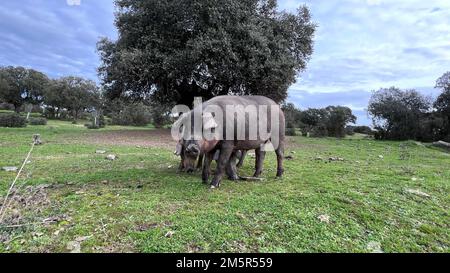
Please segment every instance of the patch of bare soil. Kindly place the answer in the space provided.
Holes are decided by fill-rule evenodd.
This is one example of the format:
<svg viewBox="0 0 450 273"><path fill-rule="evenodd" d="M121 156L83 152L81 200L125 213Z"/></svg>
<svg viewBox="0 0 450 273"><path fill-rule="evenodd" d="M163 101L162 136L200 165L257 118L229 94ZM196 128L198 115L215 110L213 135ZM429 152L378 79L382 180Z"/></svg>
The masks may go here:
<svg viewBox="0 0 450 273"><path fill-rule="evenodd" d="M150 130L126 130L108 131L92 132L85 134L81 137L78 138L66 139L69 143L75 143L115 145L128 146L151 147L174 149L176 145L176 141L172 139L171 133L170 129L152 129ZM312 144L305 144L296 142L294 137L286 137L286 148L299 148L312 147L320 149L324 147L322 145Z"/></svg>
<svg viewBox="0 0 450 273"><path fill-rule="evenodd" d="M176 142L172 138L170 130L166 129L155 129L153 130L123 130L103 132L97 132L85 135L86 136L81 139L76 140L83 143L96 144L119 145L126 146L156 147L163 148L168 148L172 149L176 146Z"/></svg>
<svg viewBox="0 0 450 273"><path fill-rule="evenodd" d="M5 203L4 196L0 200L0 206L5 206L5 214L2 223L0 223L0 243L5 243L10 240L15 228L26 227L31 227L36 224L45 224L43 225L51 224L56 221L57 217L46 218L46 219L37 218L45 209L49 207L51 203L47 193L48 185L42 185L38 186L28 186L24 188L14 189Z"/></svg>
<svg viewBox="0 0 450 273"><path fill-rule="evenodd" d="M13 189L8 199L5 203L3 197L0 202L1 206L6 206L5 214L2 225L10 226L24 224L23 220L25 219L24 214L31 210L35 213L39 213L50 204L46 189L48 185L41 185L36 187L28 186L22 189Z"/></svg>

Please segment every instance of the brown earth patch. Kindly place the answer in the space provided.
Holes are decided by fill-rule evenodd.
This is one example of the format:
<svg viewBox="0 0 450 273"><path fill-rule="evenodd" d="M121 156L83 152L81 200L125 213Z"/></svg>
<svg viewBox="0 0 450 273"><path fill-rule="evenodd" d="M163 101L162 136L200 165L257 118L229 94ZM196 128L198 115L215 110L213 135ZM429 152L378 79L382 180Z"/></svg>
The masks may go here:
<svg viewBox="0 0 450 273"><path fill-rule="evenodd" d="M82 136L74 138L69 138L65 139L65 142L70 143L94 144L103 145L109 145L132 146L151 148L161 148L174 149L176 145L176 141L172 139L171 133L170 129L150 129L148 130L140 129L134 130L122 130L108 131L90 132L82 135ZM324 146L316 144L300 143L293 137L286 137L285 145L289 149L313 147L321 150Z"/></svg>
<svg viewBox="0 0 450 273"><path fill-rule="evenodd" d="M80 143L107 145L134 146L147 147L151 147L168 148L172 149L176 146L176 142L172 138L170 129L152 129L150 130L127 130L107 131L103 131L85 134L82 138L73 139L73 142Z"/></svg>

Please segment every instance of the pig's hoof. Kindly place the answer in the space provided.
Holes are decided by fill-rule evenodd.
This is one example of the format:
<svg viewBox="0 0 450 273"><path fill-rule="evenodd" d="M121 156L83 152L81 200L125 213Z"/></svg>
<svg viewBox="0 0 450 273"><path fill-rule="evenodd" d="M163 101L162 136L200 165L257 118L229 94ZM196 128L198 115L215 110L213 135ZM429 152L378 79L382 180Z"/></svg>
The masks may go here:
<svg viewBox="0 0 450 273"><path fill-rule="evenodd" d="M210 189L212 189L213 190L217 188L216 186L212 185L211 184Z"/></svg>
<svg viewBox="0 0 450 273"><path fill-rule="evenodd" d="M237 176L231 176L227 178L232 181L237 181L241 179Z"/></svg>
<svg viewBox="0 0 450 273"><path fill-rule="evenodd" d="M284 174L284 170L278 170L277 172L277 176L276 174L277 178L281 178L283 175Z"/></svg>

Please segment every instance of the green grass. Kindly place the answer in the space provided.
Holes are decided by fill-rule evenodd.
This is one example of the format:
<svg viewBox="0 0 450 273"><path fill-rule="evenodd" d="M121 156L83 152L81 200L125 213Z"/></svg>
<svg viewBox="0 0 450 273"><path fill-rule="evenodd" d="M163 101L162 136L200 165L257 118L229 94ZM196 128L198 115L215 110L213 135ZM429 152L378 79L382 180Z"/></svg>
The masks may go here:
<svg viewBox="0 0 450 273"><path fill-rule="evenodd" d="M177 174L176 169L179 159L173 155L171 149L156 146L144 147L123 143L119 145L104 144L98 145L85 140L113 131L118 133L128 130L153 130L148 128L136 128L113 126L94 131L85 129L83 125L73 125L68 122L51 121L45 126L30 126L18 129L0 128L0 166L19 166L29 149L32 135L39 132L46 144L36 147L19 183L34 186L45 184L52 186L45 189L49 204L21 207L21 223L40 223L45 218L58 216L56 223L31 225L15 228L0 228L0 252L68 252L67 243L81 236L91 236L80 244L82 252L355 252L369 252L369 242L378 242L383 252L450 252L450 219L449 215L450 195L450 155L444 151L419 145L414 142L382 142L356 137L341 140L329 138L321 139L298 137L289 138L286 154L293 154L294 159L285 161L286 174L282 180L275 180L276 159L272 152L267 155L263 182L233 182L224 180L219 190L212 191L200 183L200 175ZM0 171L0 193L3 197L15 174ZM104 159L104 155L94 154L98 148L118 155L118 160L111 162ZM240 175L252 175L254 159L248 157ZM431 196L425 197L409 193L408 189L420 190ZM329 223L319 221L319 215L329 215ZM345 161L329 161L328 157L340 157Z"/></svg>

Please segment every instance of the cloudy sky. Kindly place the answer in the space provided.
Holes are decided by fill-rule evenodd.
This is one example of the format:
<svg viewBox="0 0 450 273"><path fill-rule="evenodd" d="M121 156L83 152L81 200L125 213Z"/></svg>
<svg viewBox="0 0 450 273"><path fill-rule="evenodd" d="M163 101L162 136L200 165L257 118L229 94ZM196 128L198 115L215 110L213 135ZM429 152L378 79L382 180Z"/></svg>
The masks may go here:
<svg viewBox="0 0 450 273"><path fill-rule="evenodd" d="M279 10L294 11L301 3L305 3L312 9L313 19L319 26L316 37L315 52L307 70L300 77L297 83L291 87L289 99L301 108L335 105L345 105L351 107L358 116L358 124L370 124L365 111L371 91L384 87L397 86L403 88L415 88L427 95L437 96L438 91L433 88L436 79L450 69L450 0L279 0ZM97 81L96 68L99 62L95 44L101 36L116 38L112 0L2 0L0 4L0 65L21 65L43 71L52 77L77 74Z"/></svg>

